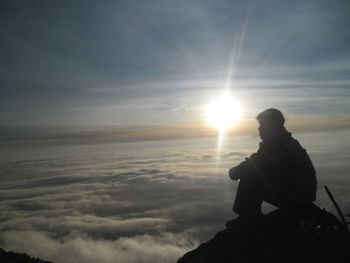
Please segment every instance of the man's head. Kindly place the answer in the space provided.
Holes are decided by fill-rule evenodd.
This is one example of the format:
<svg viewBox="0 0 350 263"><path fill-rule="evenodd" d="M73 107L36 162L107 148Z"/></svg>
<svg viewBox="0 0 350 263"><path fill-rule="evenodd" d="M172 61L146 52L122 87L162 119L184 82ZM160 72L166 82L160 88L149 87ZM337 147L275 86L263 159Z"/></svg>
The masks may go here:
<svg viewBox="0 0 350 263"><path fill-rule="evenodd" d="M271 108L262 112L257 116L257 120L258 120L260 125L258 131L259 129L259 134L262 140L267 140L274 137L279 135L284 129L284 125L285 119L283 115L279 110L272 108Z"/></svg>

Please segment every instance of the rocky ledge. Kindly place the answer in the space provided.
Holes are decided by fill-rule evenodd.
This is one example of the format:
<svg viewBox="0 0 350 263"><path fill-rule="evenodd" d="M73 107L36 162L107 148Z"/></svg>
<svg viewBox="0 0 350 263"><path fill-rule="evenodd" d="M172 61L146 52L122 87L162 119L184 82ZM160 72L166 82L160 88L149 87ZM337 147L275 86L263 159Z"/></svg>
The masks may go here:
<svg viewBox="0 0 350 263"><path fill-rule="evenodd" d="M229 227L217 233L214 238L207 242L202 244L194 250L187 253L176 262L179 263L238 263L243 262L290 263L294 262L341 263L350 262L350 236L346 227L333 215L321 209L316 206L312 206L303 214L293 218L287 215L282 210L278 209L253 221L249 222L238 219L231 222Z"/></svg>
<svg viewBox="0 0 350 263"><path fill-rule="evenodd" d="M46 261L36 258L30 256L26 254L11 252L13 251L6 251L0 248L0 262L3 263L52 263L47 261Z"/></svg>

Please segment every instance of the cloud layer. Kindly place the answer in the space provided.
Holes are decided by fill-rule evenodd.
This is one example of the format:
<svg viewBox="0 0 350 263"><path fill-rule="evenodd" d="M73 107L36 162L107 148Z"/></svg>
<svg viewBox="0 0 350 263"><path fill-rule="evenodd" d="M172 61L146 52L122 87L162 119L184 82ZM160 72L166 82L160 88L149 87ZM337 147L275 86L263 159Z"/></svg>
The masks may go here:
<svg viewBox="0 0 350 263"><path fill-rule="evenodd" d="M60 152L55 147L40 153L47 157L34 156L1 162L0 208L2 212L0 216L0 243L4 248L27 253L56 262L131 262L173 262L184 253L211 237L219 230L223 228L226 221L235 216L231 210L237 184L230 182L227 176L227 170L257 148L257 137L236 137L226 142L225 146L218 152L214 140L174 141L155 143L140 143L91 146L64 147ZM319 184L318 204L335 213L333 206L322 188L327 183L345 213L350 211L350 200L348 194L350 186L347 174L349 168L347 146L322 143L321 139L327 141L334 133L304 134L298 138L309 151L317 169ZM337 138L346 137L347 132L337 132ZM268 212L273 206L266 206L263 211Z"/></svg>

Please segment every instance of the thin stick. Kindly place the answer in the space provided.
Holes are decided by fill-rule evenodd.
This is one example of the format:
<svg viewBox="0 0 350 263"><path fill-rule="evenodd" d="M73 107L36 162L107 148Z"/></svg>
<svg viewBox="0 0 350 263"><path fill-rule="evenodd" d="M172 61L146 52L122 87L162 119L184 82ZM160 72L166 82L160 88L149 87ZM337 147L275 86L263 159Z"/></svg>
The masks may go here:
<svg viewBox="0 0 350 263"><path fill-rule="evenodd" d="M328 188L327 186L324 186L325 189L330 198L334 205L340 217L340 218L344 225L346 230L349 231L347 227L347 222L346 222L343 214L335 200L332 194Z"/></svg>

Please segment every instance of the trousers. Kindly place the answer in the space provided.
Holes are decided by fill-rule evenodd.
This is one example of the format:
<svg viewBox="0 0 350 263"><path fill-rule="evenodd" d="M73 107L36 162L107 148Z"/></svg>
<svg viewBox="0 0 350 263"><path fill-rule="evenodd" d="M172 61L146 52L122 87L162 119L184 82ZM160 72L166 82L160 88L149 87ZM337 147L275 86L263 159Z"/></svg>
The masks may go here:
<svg viewBox="0 0 350 263"><path fill-rule="evenodd" d="M275 206L279 207L276 201L272 197L270 193L264 184L256 173L252 172L243 175L240 179L233 207L233 211L242 216L252 216L261 215L261 206L264 201L269 203Z"/></svg>

